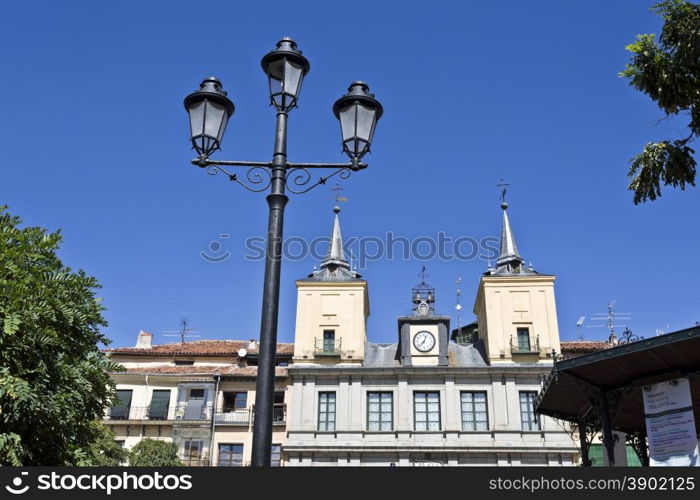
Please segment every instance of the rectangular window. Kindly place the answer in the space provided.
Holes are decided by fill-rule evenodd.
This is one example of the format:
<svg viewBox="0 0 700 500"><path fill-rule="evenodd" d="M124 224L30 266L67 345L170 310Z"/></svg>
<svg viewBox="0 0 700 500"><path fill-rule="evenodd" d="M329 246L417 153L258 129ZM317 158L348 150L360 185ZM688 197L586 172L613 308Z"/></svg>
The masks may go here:
<svg viewBox="0 0 700 500"><path fill-rule="evenodd" d="M388 431L393 430L393 394L390 392L367 392L367 429L370 431Z"/></svg>
<svg viewBox="0 0 700 500"><path fill-rule="evenodd" d="M285 393L277 390L274 394L273 415L273 423L283 423L285 420L285 408L284 401Z"/></svg>
<svg viewBox="0 0 700 500"><path fill-rule="evenodd" d="M335 392L321 392L319 395L318 422L318 431L335 431L336 400Z"/></svg>
<svg viewBox="0 0 700 500"><path fill-rule="evenodd" d="M184 450L183 457L182 461L187 465L199 465L202 458L203 448L203 440L189 440L184 442Z"/></svg>
<svg viewBox="0 0 700 500"><path fill-rule="evenodd" d="M192 400L197 400L204 399L204 389L190 389L189 394L189 399Z"/></svg>
<svg viewBox="0 0 700 500"><path fill-rule="evenodd" d="M155 420L163 420L167 419L171 393L171 390L154 390L152 394L150 405L148 411L148 418Z"/></svg>
<svg viewBox="0 0 700 500"><path fill-rule="evenodd" d="M279 467L281 463L281 445L279 444L272 444L271 459L271 467Z"/></svg>
<svg viewBox="0 0 700 500"><path fill-rule="evenodd" d="M517 328L517 332L518 350L521 351L530 351L531 349L529 328L524 328L520 327L522 328Z"/></svg>
<svg viewBox="0 0 700 500"><path fill-rule="evenodd" d="M218 466L236 466L241 467L243 464L243 444L219 444L219 453Z"/></svg>
<svg viewBox="0 0 700 500"><path fill-rule="evenodd" d="M484 431L488 430L488 420L486 396L486 392L471 392L463 391L461 395L462 430L467 431Z"/></svg>
<svg viewBox="0 0 700 500"><path fill-rule="evenodd" d="M118 389L116 392L117 400L116 404L111 407L110 414L110 419L119 420L126 420L129 418L131 401L132 399L133 389L126 390Z"/></svg>
<svg viewBox="0 0 700 500"><path fill-rule="evenodd" d="M174 363L177 366L189 366L194 365L194 360L175 360Z"/></svg>
<svg viewBox="0 0 700 500"><path fill-rule="evenodd" d="M440 410L440 399L439 392L414 392L414 408L415 430L420 431L436 431L441 429Z"/></svg>
<svg viewBox="0 0 700 500"><path fill-rule="evenodd" d="M533 431L540 430L540 423L534 411L534 402L538 392L530 391L520 391L520 407L522 430L529 431Z"/></svg>
<svg viewBox="0 0 700 500"><path fill-rule="evenodd" d="M247 392L223 392L223 412L227 413L246 408L247 406Z"/></svg>
<svg viewBox="0 0 700 500"><path fill-rule="evenodd" d="M335 330L324 330L323 335L323 351L326 353L333 353L335 350Z"/></svg>

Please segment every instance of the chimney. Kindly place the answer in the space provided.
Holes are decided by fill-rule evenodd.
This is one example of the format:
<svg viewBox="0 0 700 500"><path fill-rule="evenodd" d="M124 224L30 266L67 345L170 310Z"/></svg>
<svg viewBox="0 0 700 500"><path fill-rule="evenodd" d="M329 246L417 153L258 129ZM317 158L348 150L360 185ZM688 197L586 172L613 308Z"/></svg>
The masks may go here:
<svg viewBox="0 0 700 500"><path fill-rule="evenodd" d="M247 350L253 350L257 349L257 343L255 339L250 339L249 342Z"/></svg>
<svg viewBox="0 0 700 500"><path fill-rule="evenodd" d="M143 349L152 349L152 341L153 335L143 330L140 330L135 347Z"/></svg>

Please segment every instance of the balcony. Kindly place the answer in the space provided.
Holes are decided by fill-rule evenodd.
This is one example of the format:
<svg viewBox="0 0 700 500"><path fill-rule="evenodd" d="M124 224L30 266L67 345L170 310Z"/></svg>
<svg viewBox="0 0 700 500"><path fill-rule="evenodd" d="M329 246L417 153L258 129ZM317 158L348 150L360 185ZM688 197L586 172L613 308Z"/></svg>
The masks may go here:
<svg viewBox="0 0 700 500"><path fill-rule="evenodd" d="M315 356L322 356L339 357L341 352L341 339L328 339L314 338L314 352Z"/></svg>
<svg viewBox="0 0 700 500"><path fill-rule="evenodd" d="M181 457L178 457L184 466L193 467L202 467L209 466L209 460L204 458L179 456Z"/></svg>
<svg viewBox="0 0 700 500"><path fill-rule="evenodd" d="M107 410L104 420L115 421L149 421L157 424L166 421L171 421L175 419L175 407L150 407L152 406L140 407L114 406Z"/></svg>
<svg viewBox="0 0 700 500"><path fill-rule="evenodd" d="M511 355L526 354L540 354L539 341L539 335L534 340L529 338L527 343L523 342L519 342L518 339L512 336L511 339Z"/></svg>
<svg viewBox="0 0 700 500"><path fill-rule="evenodd" d="M255 415L255 407L237 409L232 411L218 412L215 415L215 421L216 425L246 426L252 426ZM286 421L286 405L275 405L273 408L273 425L285 425Z"/></svg>
<svg viewBox="0 0 700 500"><path fill-rule="evenodd" d="M239 425L248 426L252 424L252 412L250 408L239 408L231 411L217 412L215 415L215 421L216 425Z"/></svg>

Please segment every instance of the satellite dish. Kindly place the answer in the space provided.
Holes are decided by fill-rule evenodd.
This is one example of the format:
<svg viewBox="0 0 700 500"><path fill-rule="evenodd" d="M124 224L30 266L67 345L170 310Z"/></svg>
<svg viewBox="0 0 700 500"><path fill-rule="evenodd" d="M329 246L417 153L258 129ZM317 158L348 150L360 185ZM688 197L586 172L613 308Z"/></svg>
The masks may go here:
<svg viewBox="0 0 700 500"><path fill-rule="evenodd" d="M459 310L463 309L462 308L461 304L457 304L455 307L455 309L459 311Z"/></svg>
<svg viewBox="0 0 700 500"><path fill-rule="evenodd" d="M247 350L244 348L242 348L238 350L238 356L241 358L245 357L247 354Z"/></svg>

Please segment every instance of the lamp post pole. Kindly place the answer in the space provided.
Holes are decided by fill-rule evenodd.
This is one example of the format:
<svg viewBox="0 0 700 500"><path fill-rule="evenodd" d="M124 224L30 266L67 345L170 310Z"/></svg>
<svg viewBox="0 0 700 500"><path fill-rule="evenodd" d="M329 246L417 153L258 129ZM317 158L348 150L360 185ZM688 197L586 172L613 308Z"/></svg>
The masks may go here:
<svg viewBox="0 0 700 500"><path fill-rule="evenodd" d="M271 191L267 198L269 212L263 294L259 350L259 363L256 384L255 415L253 433L252 466L270 466L271 456L275 369L280 283L284 213L288 198L285 194L285 187L287 163L286 153L287 119L287 112L277 112L277 119L274 152L272 162L272 178Z"/></svg>
<svg viewBox="0 0 700 500"><path fill-rule="evenodd" d="M346 179L354 172L368 167L360 160L369 152L377 122L383 113L383 108L364 82L353 82L346 93L333 104L333 112L341 126L343 151L351 160L346 163L292 163L287 161L286 150L288 112L296 106L302 82L311 67L292 39L284 38L277 43L277 48L264 56L260 64L268 77L271 105L277 110L276 129L273 157L271 162L209 160L209 156L219 149L226 126L235 109L218 79L211 77L204 80L199 89L186 97L184 103L190 119L191 143L199 156L191 162L211 175L222 173L230 180L253 192L263 192L270 189L267 199L269 211L259 349L253 433L252 466L270 466L271 458L276 348L282 250L284 211L288 198L285 192L301 194L327 182L333 176ZM334 170L313 182L311 172L319 169ZM248 167L245 177L230 171L226 167Z"/></svg>

